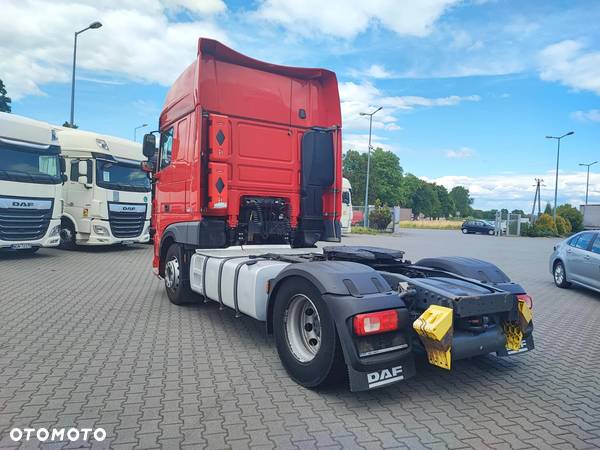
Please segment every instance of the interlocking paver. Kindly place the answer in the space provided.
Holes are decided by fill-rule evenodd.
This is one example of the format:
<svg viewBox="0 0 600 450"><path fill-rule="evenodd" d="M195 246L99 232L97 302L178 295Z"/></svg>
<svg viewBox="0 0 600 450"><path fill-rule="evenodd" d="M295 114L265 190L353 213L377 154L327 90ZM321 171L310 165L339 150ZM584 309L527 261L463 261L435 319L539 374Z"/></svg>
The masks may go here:
<svg viewBox="0 0 600 450"><path fill-rule="evenodd" d="M596 448L600 446L600 338L600 296L578 288L566 291L555 288L547 271L547 259L556 240L463 236L458 232L406 230L399 236L351 236L345 243L386 246L406 250L408 259L451 254L471 256L495 262L534 297L536 351L518 357L502 359L491 356L456 363L449 374L418 359L418 377L379 391L354 394L339 386L315 392L297 386L283 370L270 337L265 336L263 325L248 318L235 319L232 312L212 303L180 308L169 304L160 281L150 274L150 247L87 249L69 252L45 248L33 257L0 256L0 308L3 320L0 329L0 448L17 448L7 435L12 427L103 427L107 433L106 441L46 443L45 448L138 448L488 448L503 449L552 448ZM35 440L24 447L37 448Z"/></svg>

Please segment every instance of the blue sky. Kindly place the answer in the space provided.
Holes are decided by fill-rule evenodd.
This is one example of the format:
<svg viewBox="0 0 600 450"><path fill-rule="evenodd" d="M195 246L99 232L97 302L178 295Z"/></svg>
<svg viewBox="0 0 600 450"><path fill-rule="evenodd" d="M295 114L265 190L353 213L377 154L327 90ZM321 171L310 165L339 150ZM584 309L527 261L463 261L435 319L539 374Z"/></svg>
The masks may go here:
<svg viewBox="0 0 600 450"><path fill-rule="evenodd" d="M365 151L369 123L357 113L381 105L385 108L374 117L374 143L397 153L405 170L450 187L462 183L471 189L477 208L530 208L535 177L544 177L543 201L553 196L556 144L543 136L574 130L576 134L563 140L559 188L560 200L581 204L585 194L585 176L578 164L600 158L600 1L488 1L422 0L418 2L334 0L327 2L312 0L270 0L247 2L212 0L147 0L55 2L9 0L0 20L0 75L14 99L12 112L59 124L68 119L70 95L70 64L73 32L94 20L103 21L104 27L80 35L75 120L81 128L132 138L134 127L146 122L154 129L169 85L194 57L197 36L213 37L252 57L282 64L331 68L338 74L344 119L344 147ZM600 175L591 174L590 201L600 202Z"/></svg>

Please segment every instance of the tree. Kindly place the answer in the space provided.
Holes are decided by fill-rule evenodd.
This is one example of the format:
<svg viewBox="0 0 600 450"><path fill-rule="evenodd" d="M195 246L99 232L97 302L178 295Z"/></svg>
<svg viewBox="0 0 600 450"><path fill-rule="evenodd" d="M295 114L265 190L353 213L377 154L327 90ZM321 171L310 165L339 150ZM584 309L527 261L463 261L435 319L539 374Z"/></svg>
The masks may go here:
<svg viewBox="0 0 600 450"><path fill-rule="evenodd" d="M578 210L567 203L557 207L557 216L560 216L569 221L571 226L572 232L577 232L583 230L583 214Z"/></svg>
<svg viewBox="0 0 600 450"><path fill-rule="evenodd" d="M438 210L434 211L432 216L435 218L443 217L446 218L455 214L455 207L454 203L445 187L434 183L432 186L436 194L437 198L439 202L439 206Z"/></svg>
<svg viewBox="0 0 600 450"><path fill-rule="evenodd" d="M468 216L471 212L471 205L473 202L468 189L462 186L455 186L450 192L450 197L453 201L455 205L457 211L460 215L464 217Z"/></svg>
<svg viewBox="0 0 600 450"><path fill-rule="evenodd" d="M550 203L548 201L547 203L544 210L544 214L553 215L553 209Z"/></svg>
<svg viewBox="0 0 600 450"><path fill-rule="evenodd" d="M9 113L11 112L11 98L7 96L7 91L4 84L2 80L0 78L0 112L4 112Z"/></svg>
<svg viewBox="0 0 600 450"><path fill-rule="evenodd" d="M79 127L75 124L71 125L68 121L65 121L62 126L64 127L76 129Z"/></svg>
<svg viewBox="0 0 600 450"><path fill-rule="evenodd" d="M431 217L439 206L439 201L431 184L429 183L423 183L416 191L413 197L412 204L412 211L415 216L422 214L426 216Z"/></svg>
<svg viewBox="0 0 600 450"><path fill-rule="evenodd" d="M523 210L518 209L514 209L511 213L512 214L518 214L522 216L525 216L526 215Z"/></svg>
<svg viewBox="0 0 600 450"><path fill-rule="evenodd" d="M418 189L426 183L425 181L420 179L412 174L408 173L403 177L401 185L399 189L399 202L400 206L409 208L413 208L413 201L415 193Z"/></svg>
<svg viewBox="0 0 600 450"><path fill-rule="evenodd" d="M400 203L400 187L402 183L403 173L398 156L392 152L384 150L380 148L375 148L371 154L370 178L369 185L369 203L372 204L377 198L384 204L392 206ZM361 153L355 150L350 150L343 156L343 171L344 175L351 183L355 204L364 204L367 163L367 153Z"/></svg>

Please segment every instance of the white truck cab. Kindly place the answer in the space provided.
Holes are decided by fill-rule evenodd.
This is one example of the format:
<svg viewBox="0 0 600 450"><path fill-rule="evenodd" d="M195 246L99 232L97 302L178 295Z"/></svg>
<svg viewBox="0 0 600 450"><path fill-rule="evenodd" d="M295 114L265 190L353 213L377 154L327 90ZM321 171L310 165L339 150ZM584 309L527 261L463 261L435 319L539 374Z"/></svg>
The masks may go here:
<svg viewBox="0 0 600 450"><path fill-rule="evenodd" d="M146 174L139 168L142 157L141 144L123 139L80 130L61 127L58 131L58 137L66 162L68 178L63 191L64 209L60 233L61 247L68 248L77 245L105 245L149 242L150 201L151 184Z"/></svg>
<svg viewBox="0 0 600 450"><path fill-rule="evenodd" d="M60 156L60 149L55 130L50 124L7 113L0 113L0 250L9 249L32 253L43 247L59 246L60 219L62 211L61 194L63 183L63 173L64 163Z"/></svg>
<svg viewBox="0 0 600 450"><path fill-rule="evenodd" d="M343 233L351 233L351 226L353 215L352 203L351 194L351 186L350 181L346 178L342 178L342 208L341 225L341 229Z"/></svg>

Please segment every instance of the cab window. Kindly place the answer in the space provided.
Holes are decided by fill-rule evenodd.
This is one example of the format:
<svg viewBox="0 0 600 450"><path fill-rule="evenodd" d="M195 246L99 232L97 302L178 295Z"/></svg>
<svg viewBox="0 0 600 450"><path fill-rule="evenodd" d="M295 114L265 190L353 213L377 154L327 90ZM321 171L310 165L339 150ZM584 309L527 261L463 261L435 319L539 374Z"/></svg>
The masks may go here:
<svg viewBox="0 0 600 450"><path fill-rule="evenodd" d="M166 167L170 164L172 160L173 140L173 126L165 132L161 134L160 155L160 171Z"/></svg>
<svg viewBox="0 0 600 450"><path fill-rule="evenodd" d="M575 242L575 247L581 249L587 250L588 247L594 237L594 233L584 233L579 236L579 239Z"/></svg>

